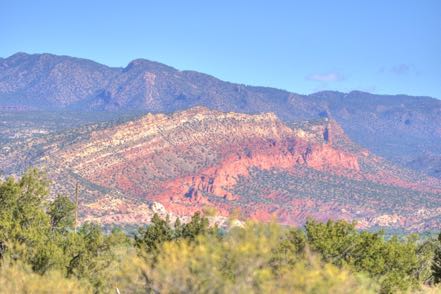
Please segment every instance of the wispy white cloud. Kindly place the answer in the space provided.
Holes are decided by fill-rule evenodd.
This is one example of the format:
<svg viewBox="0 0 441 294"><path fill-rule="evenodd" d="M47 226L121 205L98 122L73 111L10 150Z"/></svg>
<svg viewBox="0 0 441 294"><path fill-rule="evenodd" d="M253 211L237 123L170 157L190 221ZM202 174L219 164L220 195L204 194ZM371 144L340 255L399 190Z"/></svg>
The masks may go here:
<svg viewBox="0 0 441 294"><path fill-rule="evenodd" d="M391 68L391 72L398 75L406 74L410 72L411 68L411 66L407 64L398 64L400 65L395 65Z"/></svg>
<svg viewBox="0 0 441 294"><path fill-rule="evenodd" d="M344 76L337 72L330 72L328 73L318 73L312 74L306 77L306 79L314 81L325 82L332 82L344 80Z"/></svg>
<svg viewBox="0 0 441 294"><path fill-rule="evenodd" d="M402 63L403 64L398 64L388 67L381 67L379 71L381 73L388 73L396 75L405 75L410 74L412 73L417 74L418 72L414 66L410 64Z"/></svg>

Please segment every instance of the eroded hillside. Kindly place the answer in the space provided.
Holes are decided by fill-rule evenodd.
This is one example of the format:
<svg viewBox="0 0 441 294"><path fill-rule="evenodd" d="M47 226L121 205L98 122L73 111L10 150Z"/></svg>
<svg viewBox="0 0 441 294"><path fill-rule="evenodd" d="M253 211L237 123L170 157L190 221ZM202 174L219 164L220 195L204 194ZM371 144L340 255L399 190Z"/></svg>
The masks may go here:
<svg viewBox="0 0 441 294"><path fill-rule="evenodd" d="M35 154L28 161L45 167L57 184L55 191L71 194L77 181L82 185L82 211L84 219L95 219L105 223L112 222L137 223L147 221L151 214L150 203L159 202L170 212L179 215L191 215L194 211L213 206L225 217L232 211L239 211L245 217L267 220L274 218L286 224L302 224L308 216L324 219L337 218L357 220L362 227L382 226L411 228L417 230L439 227L441 212L441 182L394 166L353 143L336 122L325 118L314 121L286 124L271 113L253 115L236 113L227 113L197 107L192 109L172 114L150 114L122 124L93 125L49 136L38 141L27 141L17 145L4 157L2 169L14 171L14 159L24 154Z"/></svg>

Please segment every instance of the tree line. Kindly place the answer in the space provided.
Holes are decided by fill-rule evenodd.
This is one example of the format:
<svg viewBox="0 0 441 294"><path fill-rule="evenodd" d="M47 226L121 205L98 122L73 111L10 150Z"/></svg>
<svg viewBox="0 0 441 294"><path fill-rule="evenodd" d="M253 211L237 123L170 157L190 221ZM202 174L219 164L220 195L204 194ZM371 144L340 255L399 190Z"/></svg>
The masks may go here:
<svg viewBox="0 0 441 294"><path fill-rule="evenodd" d="M35 169L30 169L20 179L10 178L0 181L0 293L266 293L274 291L280 293L393 293L441 291L441 237L424 240L412 235L403 238L393 237L387 240L382 232L357 231L355 224L342 221L329 221L325 223L308 220L303 228L284 227L274 223L261 223L247 222L242 226L232 225L227 229L222 229L209 225L209 219L201 213L195 213L188 223L182 223L178 217L174 223L155 215L148 226L140 227L134 237L117 228L106 234L98 224L87 223L75 228L75 203L65 196L58 196L49 202L49 182L44 174Z"/></svg>

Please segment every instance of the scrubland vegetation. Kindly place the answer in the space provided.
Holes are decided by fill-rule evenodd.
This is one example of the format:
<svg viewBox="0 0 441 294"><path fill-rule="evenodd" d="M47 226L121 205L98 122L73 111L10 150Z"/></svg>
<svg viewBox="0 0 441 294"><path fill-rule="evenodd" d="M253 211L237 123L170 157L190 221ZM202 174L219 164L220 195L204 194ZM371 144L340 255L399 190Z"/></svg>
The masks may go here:
<svg viewBox="0 0 441 294"><path fill-rule="evenodd" d="M115 229L107 235L98 224L85 224L75 228L75 206L68 197L60 196L48 202L49 184L45 176L36 170L29 170L19 180L10 178L0 182L0 293L405 293L414 292L439 293L441 278L441 236L437 239L419 240L417 236L395 237L386 240L381 232L375 233L356 230L353 224L342 221L331 221L321 224L310 219L303 228L283 227L274 223L266 224L249 222L238 227L233 220L229 229L210 228L208 220L203 214L196 213L189 223L184 224L177 220L174 224L155 215L150 225L139 229L135 236L129 236L121 230Z"/></svg>

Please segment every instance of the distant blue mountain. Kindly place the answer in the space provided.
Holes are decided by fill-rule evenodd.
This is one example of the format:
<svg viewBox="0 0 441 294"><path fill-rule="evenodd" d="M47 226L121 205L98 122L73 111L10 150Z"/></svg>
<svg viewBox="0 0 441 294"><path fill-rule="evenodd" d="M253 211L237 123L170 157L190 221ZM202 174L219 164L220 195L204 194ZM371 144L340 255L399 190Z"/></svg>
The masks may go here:
<svg viewBox="0 0 441 294"><path fill-rule="evenodd" d="M326 91L308 95L301 95L273 88L250 86L222 81L212 76L193 71L181 71L163 64L142 59L133 60L124 68L113 68L89 60L49 54L34 54L18 53L0 60L0 109L13 109L103 111L123 112L137 110L148 112L171 112L200 105L219 110L251 113L266 112L273 112L286 122L330 116L340 123L350 137L359 144L398 164L420 170L430 175L441 178L441 101L430 97L415 97L404 95L378 95L357 91L346 93Z"/></svg>

